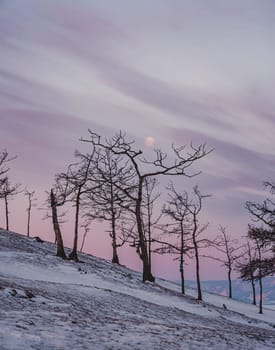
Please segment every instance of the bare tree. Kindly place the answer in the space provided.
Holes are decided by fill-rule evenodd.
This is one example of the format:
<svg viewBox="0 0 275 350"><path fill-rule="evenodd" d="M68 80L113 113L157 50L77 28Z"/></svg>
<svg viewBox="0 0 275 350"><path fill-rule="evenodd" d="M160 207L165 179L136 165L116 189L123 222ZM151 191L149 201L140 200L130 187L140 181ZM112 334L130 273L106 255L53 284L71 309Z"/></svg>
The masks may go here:
<svg viewBox="0 0 275 350"><path fill-rule="evenodd" d="M263 277L275 274L275 201L269 198L268 198L262 203L256 203L248 201L246 203L246 207L251 215L253 221L260 223L262 226L259 232L263 236L258 237L261 241L265 243L265 247L269 246L269 254L261 263L262 267L261 269ZM271 182L265 182L264 185L267 190L273 195L275 194L275 184Z"/></svg>
<svg viewBox="0 0 275 350"><path fill-rule="evenodd" d="M185 256L191 258L195 258L195 265L197 289L198 294L197 299L202 301L202 295L200 279L200 255L199 250L208 247L211 242L209 239L203 238L201 236L208 226L208 224L200 226L198 218L202 208L202 200L210 195L202 195L196 185L193 189L194 196L190 198L188 192L178 192L172 183L168 186L169 192L169 197L168 206L164 207L164 213L170 217L173 222L162 226L165 234L168 233L171 238L171 234L176 234L179 238L179 242L175 243L163 240L153 240L163 246L154 250L159 253L179 254L181 279L181 287L182 293L185 293L184 278L184 268Z"/></svg>
<svg viewBox="0 0 275 350"><path fill-rule="evenodd" d="M0 152L0 198L5 199L6 225L7 230L9 228L9 224L8 219L9 221L8 212L8 196L9 198L8 192L12 189L8 187L10 187L9 179L7 175L10 169L8 166L8 163L16 158L17 157L9 157L7 150L4 150Z"/></svg>
<svg viewBox="0 0 275 350"><path fill-rule="evenodd" d="M28 206L26 210L27 212L27 237L31 236L30 235L30 228L31 212L32 208L34 205L34 201L38 200L35 197L34 199L35 191L32 191L26 190L24 194L27 196L28 200Z"/></svg>
<svg viewBox="0 0 275 350"><path fill-rule="evenodd" d="M226 228L222 226L219 227L221 234L214 239L211 245L215 247L215 248L222 256L208 255L203 256L220 262L225 266L227 270L228 290L228 296L231 300L232 296L232 273L235 263L237 263L238 258L244 254L240 253L240 249L244 246L238 246L238 240L230 237L226 232Z"/></svg>
<svg viewBox="0 0 275 350"><path fill-rule="evenodd" d="M272 199L268 198L262 203L256 203L249 201L246 202L245 206L246 208L252 216L253 220L261 223L266 225L270 228L275 228L275 203ZM274 195L275 193L275 183L268 182L264 182L264 185L265 189L269 190L272 195Z"/></svg>
<svg viewBox="0 0 275 350"><path fill-rule="evenodd" d="M141 213L143 229L145 239L145 243L147 246L148 256L148 260L151 267L152 265L152 253L158 253L160 252L152 248L152 243L158 241L158 237L163 228L159 223L163 213L162 212L156 213L155 206L156 208L157 201L160 196L160 193L156 192L156 190L158 183L156 178L150 177L144 180L143 200L142 202ZM128 216L128 220L127 233L126 237L131 247L134 247L140 259L142 260L142 252L139 237L137 230L135 210L135 206L131 213L135 215Z"/></svg>
<svg viewBox="0 0 275 350"><path fill-rule="evenodd" d="M51 218L55 235L55 242L57 246L57 251L56 255L64 259L67 259L66 253L65 253L62 235L60 225L61 221L65 216L66 212L58 213L58 208L62 208L67 201L70 194L68 187L68 182L64 179L60 179L57 175L55 178L55 182L53 187L50 191L50 193L47 192L48 197L47 200L47 205L51 210L51 214L47 213L45 218Z"/></svg>
<svg viewBox="0 0 275 350"><path fill-rule="evenodd" d="M177 191L172 183L170 183L167 188L169 191L168 195L169 197L167 203L163 208L163 212L166 216L170 218L171 222L161 226L164 234L168 239L168 241L160 240L153 240L156 242L160 243L162 247L154 249L157 253L166 253L173 254L177 255L180 264L179 271L180 269L181 285L181 291L184 295L185 291L185 286L184 269L185 257L191 249L190 244L190 224L188 221L188 212L186 207L185 198L185 194L182 194ZM175 235L178 242L174 243L170 243L170 237Z"/></svg>
<svg viewBox="0 0 275 350"><path fill-rule="evenodd" d="M85 229L84 230L83 237L82 236L82 241L80 251L81 253L83 250L87 235L89 233L90 229L90 224L91 224L90 220L86 220L81 226L81 228Z"/></svg>
<svg viewBox="0 0 275 350"><path fill-rule="evenodd" d="M5 174L7 173L9 169L6 165L6 164L8 160L8 152L6 151L1 151L0 154L0 190L2 186L6 179L6 178Z"/></svg>
<svg viewBox="0 0 275 350"><path fill-rule="evenodd" d="M257 238L257 235L254 235L254 240L256 245L258 262L257 265L258 269L258 273L259 291L259 313L262 314L263 312L263 285L262 281L263 277L263 272L262 274L263 269L262 262L263 264L262 255L263 243L261 243L260 239ZM251 232L251 237L253 237L253 235Z"/></svg>
<svg viewBox="0 0 275 350"><path fill-rule="evenodd" d="M160 196L160 193L156 193L155 191L158 184L157 179L152 177L147 177L149 178L145 178L144 185L144 198L143 202L142 214L143 228L147 244L148 254L148 260L151 267L152 263L152 244L153 240L154 232L158 228L158 224L162 215L162 211L158 216L154 215L154 210L156 202Z"/></svg>
<svg viewBox="0 0 275 350"><path fill-rule="evenodd" d="M275 203L272 199L268 198L261 204L248 201L246 203L246 207L252 216L252 220L259 223L260 227L249 225L248 238L254 242L256 254L245 264L240 268L240 275L243 280L250 280L248 281L257 280L259 283L260 294L259 307L259 313L263 313L263 309L262 305L263 301L263 288L262 279L267 276L275 274ZM264 185L267 190L273 195L275 194L275 184L271 182L265 182Z"/></svg>
<svg viewBox="0 0 275 350"><path fill-rule="evenodd" d="M208 243L208 240L198 239L202 232L206 231L208 224L200 226L198 218L202 209L202 204L204 199L211 196L201 194L201 193L197 185L193 188L194 198L189 198L188 192L185 192L182 201L183 206L187 212L189 222L191 225L190 232L191 230L192 241L195 259L196 272L197 290L198 294L197 299L202 301L202 294L200 278L200 259L199 255L200 243L204 242Z"/></svg>
<svg viewBox="0 0 275 350"><path fill-rule="evenodd" d="M95 176L93 178L94 183L97 184L97 188L87 194L88 199L87 212L85 216L91 219L94 218L109 222L110 226L108 230L110 236L112 240L112 262L119 265L118 248L120 247L125 243L125 239L118 239L117 229L119 220L123 220L123 215L129 207L129 201L126 196L119 188L122 182L129 181L129 175L131 171L122 157L114 154L109 150L104 148L96 150L97 154L94 161ZM93 204L92 209L90 203L91 201Z"/></svg>
<svg viewBox="0 0 275 350"><path fill-rule="evenodd" d="M57 200L57 195L54 191L54 189L51 189L50 194L50 204L52 212L52 221L55 234L55 239L57 246L57 251L56 255L62 258L63 259L67 259L66 254L64 248L62 236L57 212L57 207L63 205L64 203L63 199L60 201Z"/></svg>
<svg viewBox="0 0 275 350"><path fill-rule="evenodd" d="M255 245L255 250L256 254L250 262L242 266L240 270L240 277L244 280L251 281L253 277L253 280L259 281L259 313L262 314L263 312L263 286L262 281L265 274L265 267L266 269L265 263L266 259L265 256L269 251L269 242L265 238L265 229L262 227L257 227L249 225L248 238L252 240Z"/></svg>
<svg viewBox="0 0 275 350"><path fill-rule="evenodd" d="M255 274L255 270L253 267L253 261L255 261L257 257L257 253L255 245L254 248L248 238L246 243L245 250L238 260L237 259L236 270L241 273L245 268L246 270L246 279L251 282L252 294L252 304L256 306L256 290L255 285L256 279Z"/></svg>
<svg viewBox="0 0 275 350"><path fill-rule="evenodd" d="M194 162L206 156L211 151L207 151L205 145L200 145L196 148L191 144L190 150L184 152L186 147L176 147L172 144L172 151L175 157L174 161L171 163L167 162L167 155L160 150L155 150L155 157L153 161L150 161L142 157L143 151L134 149L134 141L128 141L125 135L120 132L113 137L102 142L99 135L89 130L90 135L90 139L82 139L82 141L89 142L96 146L104 148L109 150L115 154L123 156L130 162L135 172L135 180L134 187L138 189L133 194L130 187L119 187L135 204L135 215L136 221L143 266L143 281L149 281L153 282L155 280L152 274L142 219L142 210L144 183L146 178L168 175L173 176L178 175L191 177L197 175L198 173L189 174L188 171ZM147 166L147 171L143 170Z"/></svg>
<svg viewBox="0 0 275 350"><path fill-rule="evenodd" d="M0 152L0 189L5 182L7 178L7 174L10 169L8 166L8 163L16 158L17 157L9 157L8 151L4 150Z"/></svg>
<svg viewBox="0 0 275 350"><path fill-rule="evenodd" d="M17 184L11 185L10 181L8 177L6 177L2 184L0 191L0 198L4 199L5 207L6 226L6 230L9 230L9 200L10 200L15 196L20 193L20 189L21 185L19 184Z"/></svg>
<svg viewBox="0 0 275 350"><path fill-rule="evenodd" d="M94 155L94 147L89 154L82 154L76 151L75 156L81 160L76 163L69 165L66 173L61 173L56 176L59 181L65 181L67 184L67 195L66 202L71 201L74 205L75 209L74 232L74 237L73 248L70 254L69 253L69 258L75 261L79 261L77 253L78 241L78 237L80 213L80 209L85 195L88 191L92 191L94 189L90 186L89 188L88 184L90 181L90 171L92 166L92 162Z"/></svg>
<svg viewBox="0 0 275 350"><path fill-rule="evenodd" d="M256 305L256 297L255 280L254 271L251 267L250 272L250 279L252 291L252 304L255 305ZM251 266L252 261L256 259L255 254L253 251L250 243L248 239L247 241L247 246L248 264ZM254 250L255 252L255 249Z"/></svg>

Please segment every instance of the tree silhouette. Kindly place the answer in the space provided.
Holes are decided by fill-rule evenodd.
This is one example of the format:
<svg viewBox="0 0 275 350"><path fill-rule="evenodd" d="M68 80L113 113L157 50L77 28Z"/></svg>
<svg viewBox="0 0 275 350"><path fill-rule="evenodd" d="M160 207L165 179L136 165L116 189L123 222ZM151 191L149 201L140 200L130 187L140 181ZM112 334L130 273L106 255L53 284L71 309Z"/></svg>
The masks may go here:
<svg viewBox="0 0 275 350"><path fill-rule="evenodd" d="M144 232L147 244L148 254L148 260L151 267L152 261L152 246L154 231L158 228L158 224L161 218L162 213L156 216L154 214L154 209L156 202L160 196L160 193L156 193L155 191L157 187L158 183L156 178L150 177L145 179L144 184L144 201L142 211L143 212L142 217L144 229Z"/></svg>
<svg viewBox="0 0 275 350"><path fill-rule="evenodd" d="M57 183L55 187L51 189L49 198L51 210L51 214L54 232L55 234L55 240L57 247L57 251L56 255L62 258L63 259L67 259L66 253L65 253L62 235L59 222L59 217L57 212L57 208L65 203L65 199L63 189L60 183Z"/></svg>
<svg viewBox="0 0 275 350"><path fill-rule="evenodd" d="M248 234L248 238L254 242L255 246L255 255L252 260L251 260L245 265L241 266L240 271L240 276L242 279L247 281L256 280L259 282L259 290L260 294L259 299L259 313L262 314L263 312L263 287L262 280L265 275L266 271L265 272L266 266L266 260L265 256L269 251L269 242L265 240L265 235L266 235L264 227L256 227L249 224Z"/></svg>
<svg viewBox="0 0 275 350"><path fill-rule="evenodd" d="M16 156L12 157L9 157L7 150L2 150L0 153L0 198L4 199L5 203L5 207L6 227L8 231L9 225L9 220L8 213L9 215L8 208L8 200L10 196L12 197L14 192L14 196L17 189L13 189L14 186L11 186L10 183L7 173L8 173L10 169L8 165L8 163L16 158Z"/></svg>
<svg viewBox="0 0 275 350"><path fill-rule="evenodd" d="M144 232L145 242L147 246L148 256L148 260L151 267L152 265L152 253L157 252L157 251L152 249L152 243L157 241L157 237L162 229L161 225L158 224L162 216L162 212L156 215L155 210L156 203L161 194L155 191L158 184L157 179L152 177L153 178L146 178L144 182L143 198L141 210L142 223ZM123 230L125 239L129 242L131 247L134 247L140 259L142 260L142 252L139 237L137 230L135 211L135 206L132 209L132 215L128 216L127 220L123 222L124 225L122 229Z"/></svg>
<svg viewBox="0 0 275 350"><path fill-rule="evenodd" d="M198 219L202 209L202 203L205 198L209 197L209 195L203 195L199 189L197 185L193 189L193 197L190 198L187 192L185 192L182 198L182 202L183 208L185 208L187 212L188 217L188 221L190 224L190 229L192 240L193 247L192 248L194 252L195 260L195 264L197 287L197 292L198 294L197 299L202 301L202 294L200 278L200 260L199 255L200 243L204 242L208 242L208 240L200 240L199 237L201 233L205 231L208 226L208 224L200 226Z"/></svg>
<svg viewBox="0 0 275 350"><path fill-rule="evenodd" d="M30 235L30 230L31 212L32 208L34 205L34 201L38 200L35 197L34 199L35 191L32 191L26 190L24 194L27 196L28 202L28 206L26 210L27 210L27 237L31 236Z"/></svg>
<svg viewBox="0 0 275 350"><path fill-rule="evenodd" d="M67 259L66 253L65 253L62 235L60 227L60 220L65 216L65 212L61 213L62 214L58 213L58 208L62 207L67 201L69 195L68 184L66 180L58 178L56 175L54 185L51 189L49 194L47 191L48 198L47 199L47 204L51 211L51 216L47 212L46 218L50 217L51 218L55 235L55 242L57 246L57 251L56 255L63 259Z"/></svg>
<svg viewBox="0 0 275 350"><path fill-rule="evenodd" d="M109 224L108 232L112 240L112 262L119 264L118 249L120 247L125 243L124 239L118 239L118 235L117 230L119 221L123 220L123 216L129 208L129 201L127 197L119 188L121 186L122 182L129 181L129 174L131 171L122 157L114 154L109 150L104 148L96 150L97 155L93 162L93 166L94 170L93 179L95 185L93 191L89 191L87 194L88 199L89 199L85 216L91 219L95 218L100 220L107 221ZM90 202L93 204L91 208Z"/></svg>
<svg viewBox="0 0 275 350"><path fill-rule="evenodd" d="M171 150L174 156L174 160L170 163L167 158L167 154L159 150L155 150L154 160L149 161L143 155L143 151L134 147L134 141L127 140L126 135L120 132L113 137L102 142L100 136L90 130L89 129L90 139L82 139L82 141L91 143L95 146L104 148L109 150L113 153L124 157L129 161L135 173L135 180L131 186L118 186L134 203L136 222L141 254L143 265L143 281L155 281L152 274L145 234L142 219L142 207L144 191L144 183L146 179L161 176L184 176L191 177L196 175L200 172L188 173L189 168L193 165L193 163L207 155L210 151L207 150L205 145L202 144L197 147L191 144L190 149L186 150L186 146L176 147L172 145ZM133 186L137 189L134 194L132 190Z"/></svg>
<svg viewBox="0 0 275 350"><path fill-rule="evenodd" d="M3 179L2 185L0 191L0 198L4 199L5 207L6 226L6 230L9 230L9 200L10 200L15 196L20 193L20 189L21 185L20 184L16 184L12 185L8 177L6 177L4 181Z"/></svg>
<svg viewBox="0 0 275 350"><path fill-rule="evenodd" d="M75 209L74 230L74 237L73 248L70 254L69 253L69 258L76 261L79 261L77 252L78 244L78 236L80 217L80 209L83 204L85 195L89 192L93 191L98 185L94 186L91 183L90 171L93 165L93 158L95 153L93 147L91 151L92 152L85 154L76 151L75 156L80 159L79 162L73 163L68 166L67 172L58 174L57 177L58 181L63 181L67 184L67 188L66 201L69 201L73 203Z"/></svg>
<svg viewBox="0 0 275 350"><path fill-rule="evenodd" d="M236 267L237 271L241 274L245 271L246 278L245 279L249 281L250 281L252 290L252 304L256 306L256 293L255 284L256 280L255 273L252 262L256 260L257 256L257 253L256 248L248 238L245 246L245 250L242 255L241 255L237 261Z"/></svg>
<svg viewBox="0 0 275 350"><path fill-rule="evenodd" d="M226 233L226 228L220 225L219 229L221 234L216 237L211 244L221 255L218 256L214 255L209 256L208 254L203 256L220 262L225 266L227 270L228 290L228 296L231 300L232 296L232 275L233 269L238 260L244 253L239 250L244 247L238 245L238 240L231 237Z"/></svg>
<svg viewBox="0 0 275 350"><path fill-rule="evenodd" d="M84 251L83 250L87 235L89 233L90 229L90 224L91 224L90 220L86 220L81 226L82 229L83 227L84 232L83 234L82 241L80 249L80 252Z"/></svg>
<svg viewBox="0 0 275 350"><path fill-rule="evenodd" d="M256 203L247 201L245 206L251 215L254 222L257 222L261 225L259 231L260 236L258 237L269 251L269 255L265 257L261 263L261 269L263 277L275 274L275 201L269 198L268 198L262 203ZM264 185L267 190L273 195L275 194L275 184L270 182L265 182Z"/></svg>
<svg viewBox="0 0 275 350"><path fill-rule="evenodd" d="M178 256L181 281L181 291L184 295L185 291L185 285L184 270L185 256L191 251L191 247L190 224L188 221L188 212L186 206L185 199L185 195L177 191L174 186L172 182L167 186L168 192L168 199L167 204L163 207L163 212L166 217L170 218L171 222L162 225L163 236L164 234L168 239L168 241L160 240L153 240L156 242L160 243L161 247L154 250L159 253L163 253L174 254ZM171 243L171 236L176 237L177 243Z"/></svg>
<svg viewBox="0 0 275 350"><path fill-rule="evenodd" d="M6 175L10 169L8 166L8 163L16 158L17 157L9 157L7 150L4 150L0 152L0 189L6 180L7 176L8 175Z"/></svg>

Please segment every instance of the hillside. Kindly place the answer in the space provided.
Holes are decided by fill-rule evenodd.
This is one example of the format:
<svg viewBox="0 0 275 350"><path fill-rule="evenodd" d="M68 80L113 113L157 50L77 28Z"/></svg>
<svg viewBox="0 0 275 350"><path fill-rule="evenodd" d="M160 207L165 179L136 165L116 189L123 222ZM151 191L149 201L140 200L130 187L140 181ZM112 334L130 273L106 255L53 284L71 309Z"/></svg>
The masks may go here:
<svg viewBox="0 0 275 350"><path fill-rule="evenodd" d="M264 315L259 315L257 308L237 301L229 301L225 297L204 293L204 302L198 302L191 296L183 296L179 293L177 284L160 279L154 284L143 284L139 273L120 266L114 266L110 262L84 254L80 254L81 264L62 260L54 255L55 247L50 243L40 243L31 238L0 230L0 350L28 349L53 350L71 348L75 350L80 349L159 349L273 349L275 345L275 310L264 309ZM222 307L223 303L227 305L227 311ZM195 293L190 289L189 294Z"/></svg>

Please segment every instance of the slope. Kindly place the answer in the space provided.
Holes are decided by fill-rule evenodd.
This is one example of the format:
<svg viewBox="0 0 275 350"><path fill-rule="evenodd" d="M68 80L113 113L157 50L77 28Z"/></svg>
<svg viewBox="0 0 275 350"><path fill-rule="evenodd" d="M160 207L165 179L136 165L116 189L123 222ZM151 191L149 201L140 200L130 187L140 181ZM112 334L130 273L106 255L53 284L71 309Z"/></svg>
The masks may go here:
<svg viewBox="0 0 275 350"><path fill-rule="evenodd" d="M61 260L55 256L55 245L46 242L42 243L15 233L0 230L0 297L1 301L0 320L0 350L28 349L53 350L69 348L80 349L198 349L271 349L275 347L275 311L265 310L265 315L258 315L253 306L238 303L238 312L233 311L234 303L225 311L222 306L225 299L211 295L205 295L206 302L198 302L191 296L183 296L177 291L178 285L159 279L154 284L143 284L139 273L120 266L114 266L110 262L84 254L80 254L81 263Z"/></svg>

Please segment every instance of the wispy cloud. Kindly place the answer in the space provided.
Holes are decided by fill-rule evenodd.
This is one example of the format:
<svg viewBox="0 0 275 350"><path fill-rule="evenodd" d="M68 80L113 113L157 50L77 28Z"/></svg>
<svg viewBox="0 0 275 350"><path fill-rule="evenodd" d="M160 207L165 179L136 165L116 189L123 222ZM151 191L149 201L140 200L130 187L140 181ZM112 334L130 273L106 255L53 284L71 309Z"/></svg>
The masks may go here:
<svg viewBox="0 0 275 350"><path fill-rule="evenodd" d="M130 2L125 0L119 0L112 4L108 1L55 1L16 0L0 2L0 98L1 140L6 147L19 151L34 170L41 154L52 169L72 152L71 140L78 140L89 126L109 134L119 129L125 130L141 142L146 135L154 137L157 147L167 145L173 140L178 143L205 142L216 149L203 164L205 177L201 181L203 186L226 197L232 196L239 202L241 192L245 200L246 194L259 195L253 188L261 185L262 179L274 177L275 93L275 63L274 58L275 2L250 0L239 1L199 0L195 1L163 0Z"/></svg>

